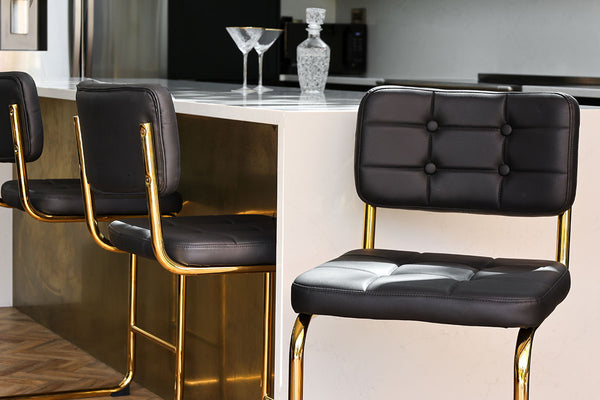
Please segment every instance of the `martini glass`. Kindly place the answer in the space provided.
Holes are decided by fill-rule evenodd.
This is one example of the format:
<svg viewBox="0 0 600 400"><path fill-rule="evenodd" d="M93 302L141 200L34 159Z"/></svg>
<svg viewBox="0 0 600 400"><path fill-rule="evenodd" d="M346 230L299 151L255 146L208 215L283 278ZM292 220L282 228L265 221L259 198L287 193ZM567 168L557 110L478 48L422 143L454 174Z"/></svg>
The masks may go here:
<svg viewBox="0 0 600 400"><path fill-rule="evenodd" d="M253 89L259 93L261 93L274 90L262 85L263 58L264 53L269 49L278 38L283 31L280 29L265 29L259 40L254 44L254 48L258 55L258 59L259 77L258 86Z"/></svg>
<svg viewBox="0 0 600 400"><path fill-rule="evenodd" d="M249 27L226 27L227 31L230 35L243 55L243 87L231 91L245 94L254 92L255 91L247 87L247 56L261 36L264 30L263 28Z"/></svg>

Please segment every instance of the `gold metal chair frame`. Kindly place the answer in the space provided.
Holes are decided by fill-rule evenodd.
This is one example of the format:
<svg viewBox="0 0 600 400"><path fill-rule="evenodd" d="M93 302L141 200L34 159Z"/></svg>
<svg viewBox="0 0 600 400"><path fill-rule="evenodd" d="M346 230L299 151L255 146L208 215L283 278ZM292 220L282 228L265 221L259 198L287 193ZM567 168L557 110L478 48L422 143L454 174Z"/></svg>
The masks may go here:
<svg viewBox="0 0 600 400"><path fill-rule="evenodd" d="M9 107L10 120L13 139L15 160L18 184L21 203L25 212L35 219L44 222L82 222L86 220L84 216L80 215L53 215L45 213L35 208L31 202L29 189L27 168L24 154L23 153L23 138L19 108L18 104L11 104ZM117 219L121 217L116 215L105 215L98 217L98 220L107 221ZM0 207L13 208L1 199L0 200Z"/></svg>
<svg viewBox="0 0 600 400"><path fill-rule="evenodd" d="M291 337L289 361L289 400L303 400L303 368L304 352L307 330L313 315L299 314L294 325ZM514 400L529 400L529 380L532 344L536 328L520 328L517 337L514 361ZM568 267L569 263L570 233L571 227L571 208L558 216L557 231L556 262L557 261ZM366 203L365 210L363 240L363 249L374 249L376 208Z"/></svg>
<svg viewBox="0 0 600 400"><path fill-rule="evenodd" d="M129 319L127 349L127 372L125 378L117 387L100 391L86 391L85 396L103 396L107 392L116 393L127 387L133 377L135 368L135 333L159 345L175 354L175 373L174 400L181 400L183 395L184 377L184 369L186 290L188 275L220 274L229 273L265 273L264 297L263 364L261 378L261 399L270 399L269 395L272 391L271 373L272 369L272 337L274 313L274 279L275 265L231 266L223 267L219 266L187 265L171 260L164 247L155 160L155 151L152 135L152 127L150 123L140 124L140 132L144 155L146 175L145 180L153 249L157 261L167 270L178 276L177 301L177 322L175 343L171 343L137 326L136 315L137 283L137 255L129 254L130 278ZM88 229L96 243L106 250L120 252L100 231L94 209L94 198L86 173L81 130L78 116L74 116L74 122L77 139L81 178L85 207L85 215ZM83 395L72 396L68 393L68 397L84 397L84 392L77 392Z"/></svg>
<svg viewBox="0 0 600 400"><path fill-rule="evenodd" d="M17 178L21 202L25 212L35 219L44 222L81 222L86 221L85 216L78 215L68 216L48 214L36 209L31 202L29 191L26 162L23 152L23 138L21 129L19 108L17 104L11 104L9 108L9 112L13 139ZM51 400L113 395L118 394L126 394L133 375L133 354L134 348L132 344L133 336L129 334L128 342L127 373L116 386L91 389L87 389L51 392L47 393L19 394L0 397L0 400L39 399L47 399ZM135 304L136 292L135 271L133 269L131 286L129 320L130 325L135 325ZM106 221L120 218L122 216L100 216L98 220ZM12 208L12 207L0 199L0 207ZM112 251L120 251L113 248ZM135 261L129 263L135 265ZM135 254L130 256L135 258Z"/></svg>

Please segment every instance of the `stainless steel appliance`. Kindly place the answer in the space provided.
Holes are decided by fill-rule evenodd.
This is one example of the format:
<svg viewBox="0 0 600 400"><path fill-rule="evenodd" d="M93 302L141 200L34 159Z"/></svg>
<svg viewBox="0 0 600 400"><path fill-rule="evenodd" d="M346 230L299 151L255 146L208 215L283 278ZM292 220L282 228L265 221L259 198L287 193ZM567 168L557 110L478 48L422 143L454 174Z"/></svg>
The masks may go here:
<svg viewBox="0 0 600 400"><path fill-rule="evenodd" d="M70 58L71 76L135 78L166 78L167 74L168 10L168 0L69 0L70 20Z"/></svg>
<svg viewBox="0 0 600 400"><path fill-rule="evenodd" d="M0 0L0 50L47 50L47 0Z"/></svg>

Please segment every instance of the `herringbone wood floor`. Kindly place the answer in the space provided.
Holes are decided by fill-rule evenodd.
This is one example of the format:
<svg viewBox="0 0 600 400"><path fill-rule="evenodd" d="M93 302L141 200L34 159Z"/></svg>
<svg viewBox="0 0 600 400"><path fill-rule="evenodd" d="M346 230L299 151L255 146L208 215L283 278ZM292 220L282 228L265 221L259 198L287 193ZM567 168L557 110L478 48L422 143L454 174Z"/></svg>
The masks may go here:
<svg viewBox="0 0 600 400"><path fill-rule="evenodd" d="M77 347L32 320L24 314L13 308L0 308L0 396L64 390L73 390L86 388L112 386L120 381L121 374L92 357ZM122 399L141 400L162 400L158 396L134 383L131 388L131 395ZM101 397L100 399L116 399L113 397Z"/></svg>

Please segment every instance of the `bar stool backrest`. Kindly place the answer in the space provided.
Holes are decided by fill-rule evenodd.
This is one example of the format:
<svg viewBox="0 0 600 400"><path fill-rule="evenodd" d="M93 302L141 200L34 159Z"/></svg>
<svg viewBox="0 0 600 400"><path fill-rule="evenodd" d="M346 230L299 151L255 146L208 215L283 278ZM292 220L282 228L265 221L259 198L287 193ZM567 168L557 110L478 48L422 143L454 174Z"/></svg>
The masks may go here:
<svg viewBox="0 0 600 400"><path fill-rule="evenodd" d="M30 162L37 160L41 155L43 147L43 131L40 105L35 83L31 76L24 72L0 72L0 117L0 162L15 162L13 141L10 118L9 107L14 104L18 106L23 143L23 150L25 161Z"/></svg>
<svg viewBox="0 0 600 400"><path fill-rule="evenodd" d="M518 93L464 92L396 87L380 87L371 90L363 99L359 109L356 138L355 181L358 194L365 203L375 207L380 207L525 216L559 215L570 208L575 198L579 117L578 104L570 95L551 93Z"/></svg>
<svg viewBox="0 0 600 400"><path fill-rule="evenodd" d="M140 135L140 124L151 123L156 151L156 159L158 178L158 190L161 195L173 193L178 187L180 175L180 154L177 121L171 96L167 89L159 85L105 84L90 80L79 83L77 89L77 105L81 127L85 161L90 186L97 191L116 193L145 193L145 178L144 161Z"/></svg>

